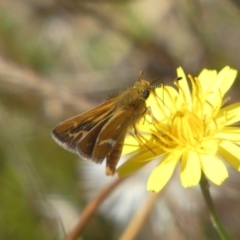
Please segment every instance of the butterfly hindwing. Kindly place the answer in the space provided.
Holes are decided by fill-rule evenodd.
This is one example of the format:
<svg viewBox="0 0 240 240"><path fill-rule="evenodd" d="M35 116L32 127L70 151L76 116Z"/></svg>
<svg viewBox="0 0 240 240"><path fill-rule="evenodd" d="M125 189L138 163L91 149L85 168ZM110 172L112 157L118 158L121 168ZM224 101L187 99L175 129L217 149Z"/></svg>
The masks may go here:
<svg viewBox="0 0 240 240"><path fill-rule="evenodd" d="M94 162L101 162L106 158L108 158L107 162L111 162L113 159L111 154L114 150L118 149L118 153L119 151L120 153L119 149L122 149L123 144L125 136L126 136L128 129L131 125L132 118L134 109L131 107L127 106L117 110L102 128L96 140L94 148L91 156ZM114 157L114 165L116 166L121 154L117 155L115 151Z"/></svg>

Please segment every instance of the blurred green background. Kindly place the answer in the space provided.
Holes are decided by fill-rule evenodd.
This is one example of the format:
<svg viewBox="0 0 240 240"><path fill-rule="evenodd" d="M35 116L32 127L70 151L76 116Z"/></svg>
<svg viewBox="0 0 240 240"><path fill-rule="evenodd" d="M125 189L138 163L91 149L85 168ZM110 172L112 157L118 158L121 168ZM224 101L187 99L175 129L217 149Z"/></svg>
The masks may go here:
<svg viewBox="0 0 240 240"><path fill-rule="evenodd" d="M132 85L138 78L140 69L144 71L145 78L151 81L157 78L171 80L176 77L176 67L182 66L187 73L196 75L204 68L221 70L226 64L238 70L240 69L240 1L228 0L197 1L187 0L174 1L170 0L129 1L111 0L40 0L0 0L0 239L9 240L22 239L59 239L63 236L59 221L63 221L64 227L67 231L71 228L88 200L85 191L86 187L81 179L81 163L77 156L62 149L53 141L50 134L53 127L61 121L90 109L98 104L112 93ZM116 228L110 226L118 224L100 212L90 223L81 239L116 239ZM219 202L220 209L229 209L222 213L226 225L229 221L230 230L235 239L240 238L239 220L230 219L228 212L240 213L240 196L238 192L240 179L237 174L232 181L235 189L234 196ZM198 239L218 239L208 220L207 213L197 215L202 222L204 230ZM239 76L230 93L233 101L240 100L239 91ZM177 239L191 239L186 231ZM152 239L164 239L152 233ZM146 239L144 234L137 239Z"/></svg>

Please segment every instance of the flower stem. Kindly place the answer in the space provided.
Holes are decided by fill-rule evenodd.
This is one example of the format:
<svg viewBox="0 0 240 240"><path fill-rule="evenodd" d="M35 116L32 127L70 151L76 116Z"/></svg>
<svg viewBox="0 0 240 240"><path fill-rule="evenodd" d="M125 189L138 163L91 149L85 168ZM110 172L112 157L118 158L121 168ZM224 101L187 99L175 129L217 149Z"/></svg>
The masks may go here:
<svg viewBox="0 0 240 240"><path fill-rule="evenodd" d="M135 238L139 232L141 230L142 226L147 219L148 216L152 210L154 205L159 197L159 194L155 193L149 193L149 196L147 200L144 204L136 214L133 218L131 222L128 226L127 228L120 238L120 240L124 240L135 239Z"/></svg>
<svg viewBox="0 0 240 240"><path fill-rule="evenodd" d="M201 191L202 191L204 199L206 203L210 214L210 218L212 222L213 225L217 231L220 236L222 240L230 240L230 238L229 236L223 227L219 219L215 210L214 206L210 193L209 188L209 184L203 172L202 175L200 182Z"/></svg>
<svg viewBox="0 0 240 240"><path fill-rule="evenodd" d="M66 237L65 240L74 240L78 239L81 235L84 229L96 212L101 204L102 204L110 194L114 191L117 186L123 182L126 178L118 178L108 186L101 191L92 201L88 203L88 204L85 208L81 214L81 216L78 223L76 225L69 233Z"/></svg>

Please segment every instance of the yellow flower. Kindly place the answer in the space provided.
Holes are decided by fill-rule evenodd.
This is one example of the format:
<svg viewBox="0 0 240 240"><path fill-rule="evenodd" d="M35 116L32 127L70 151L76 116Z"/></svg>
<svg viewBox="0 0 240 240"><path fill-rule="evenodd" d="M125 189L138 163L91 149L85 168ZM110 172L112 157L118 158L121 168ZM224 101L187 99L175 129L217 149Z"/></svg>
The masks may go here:
<svg viewBox="0 0 240 240"><path fill-rule="evenodd" d="M126 139L124 145L123 154L131 154L128 160L116 170L120 176L125 176L139 169L151 161L160 157L160 161L150 175L147 185L147 190L158 192L164 187L172 175L177 164L180 163L180 179L184 187L196 186L200 180L202 172L215 184L220 185L228 176L228 172L223 160L227 162L236 169L240 171L240 128L236 125L240 120L240 102L228 106L224 106L228 99L222 99L235 80L238 71L225 67L219 73L204 69L196 79L189 75L189 85L181 67L177 69L178 76L183 78L174 87L166 86L156 89L156 95L152 94L147 101L147 106L151 107L151 114L138 124L137 128L141 135L141 141L136 137L129 135Z"/></svg>

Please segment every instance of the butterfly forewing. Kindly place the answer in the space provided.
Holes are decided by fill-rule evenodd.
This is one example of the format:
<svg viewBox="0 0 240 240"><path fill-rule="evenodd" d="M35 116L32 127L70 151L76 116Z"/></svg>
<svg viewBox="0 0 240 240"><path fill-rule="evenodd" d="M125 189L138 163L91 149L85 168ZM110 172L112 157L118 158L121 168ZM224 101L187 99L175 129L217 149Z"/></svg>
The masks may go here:
<svg viewBox="0 0 240 240"><path fill-rule="evenodd" d="M114 106L112 103L115 99L111 99L97 107L87 112L74 117L67 120L61 123L54 128L52 132L52 136L57 143L66 149L77 153L77 145L80 140L95 126L102 120L108 117L112 113Z"/></svg>

